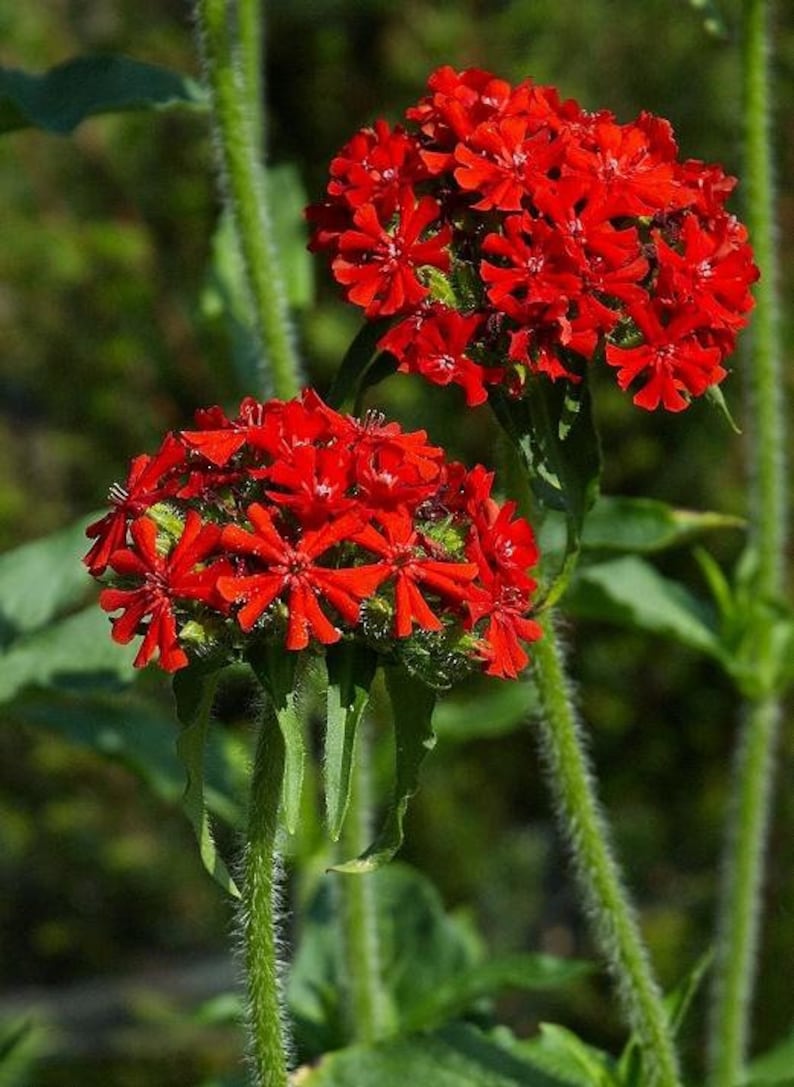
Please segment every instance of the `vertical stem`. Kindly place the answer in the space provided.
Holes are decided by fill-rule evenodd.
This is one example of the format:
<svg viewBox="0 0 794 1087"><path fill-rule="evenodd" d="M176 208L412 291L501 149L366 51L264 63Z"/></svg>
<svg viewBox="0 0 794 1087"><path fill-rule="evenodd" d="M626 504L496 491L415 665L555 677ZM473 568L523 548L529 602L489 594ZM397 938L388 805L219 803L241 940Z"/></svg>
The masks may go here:
<svg viewBox="0 0 794 1087"><path fill-rule="evenodd" d="M571 848L576 874L587 906L594 933L615 980L626 1017L640 1040L644 1061L644 1083L649 1087L675 1087L680 1083L675 1051L661 998L617 862L613 854L605 821L599 806L580 727L569 694L562 653L550 614L546 612L540 618L544 636L534 645L534 672L544 711L539 724L540 742L558 809L559 822Z"/></svg>
<svg viewBox="0 0 794 1087"><path fill-rule="evenodd" d="M238 0L238 17L240 52L240 66L244 98L252 131L252 141L260 162L263 156L265 141L264 92L262 65L263 65L263 39L262 0Z"/></svg>
<svg viewBox="0 0 794 1087"><path fill-rule="evenodd" d="M387 1028L388 1010L382 983L375 885L372 873L358 874L341 874L336 877L341 901L341 920L343 931L344 973L347 991L348 1023L351 1041L371 1043L383 1036ZM353 765L350 801L344 824L341 845L346 860L361 854L371 841L370 793L370 753L368 721L366 714L360 723Z"/></svg>
<svg viewBox="0 0 794 1087"><path fill-rule="evenodd" d="M769 49L771 40L769 24L771 4L766 0L743 0L743 60L746 212L749 231L762 277L756 289L756 305L751 334L749 449L752 473L750 491L751 543L757 556L756 592L761 607L780 597L784 588L784 559L788 517L785 482L785 433L774 218L774 193L770 129ZM732 810L726 846L720 906L719 940L709 1047L711 1087L734 1087L741 1079L748 1048L751 1009L761 918L761 903L776 741L781 715L780 697L773 690L748 704L735 767ZM758 674L770 674L774 648L770 623L762 620L756 643Z"/></svg>
<svg viewBox="0 0 794 1087"><path fill-rule="evenodd" d="M253 93L252 56L255 51L249 39L244 55L240 58L240 44L234 35L239 21L232 19L228 0L196 0L196 13L199 37L212 103L218 145L229 205L245 270L263 351L262 372L263 393L273 392L282 399L289 399L298 392L300 371L279 262L274 243L267 194L267 178L260 159L251 116L256 117L256 105L246 100L246 91ZM256 23L249 6L241 25L249 36Z"/></svg>
<svg viewBox="0 0 794 1087"><path fill-rule="evenodd" d="M243 896L243 925L248 993L248 1016L251 1054L256 1087L287 1087L288 1080L284 1025L277 954L276 911L275 848L285 760L284 740L274 713L268 705L263 717L254 763L251 792Z"/></svg>

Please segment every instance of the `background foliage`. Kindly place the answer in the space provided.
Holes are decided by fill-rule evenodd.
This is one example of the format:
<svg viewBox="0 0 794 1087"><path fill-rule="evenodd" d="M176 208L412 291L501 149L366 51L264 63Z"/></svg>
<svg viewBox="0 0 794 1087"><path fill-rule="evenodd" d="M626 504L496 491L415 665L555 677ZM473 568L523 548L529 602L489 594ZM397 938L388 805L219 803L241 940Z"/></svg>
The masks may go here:
<svg viewBox="0 0 794 1087"><path fill-rule="evenodd" d="M124 475L130 456L154 447L164 429L185 425L196 405L233 402L250 388L245 337L222 313L236 276L221 234L207 115L186 111L110 115L86 121L69 139L22 129L0 143L0 195L4 225L0 267L0 549L42 536L102 504L109 482ZM81 1048L67 1030L36 1082L189 1085L233 1069L240 1042L220 1007L194 1009L230 972L180 988L161 983L226 947L231 912L202 872L188 824L174 806L182 785L167 729L168 702L157 680L147 675L122 716L100 689L85 698L71 686L46 701L28 685L4 710L0 732L0 1020L18 1011L20 991L133 973L144 980L120 997L118 1020L92 1017ZM607 105L625 120L645 108L672 119L685 155L719 161L738 174L736 3L722 3L726 34L710 34L696 5L658 0L499 0L491 2L272 0L268 33L270 141L308 376L324 391L359 321L318 268L307 271L296 208L322 189L328 159L357 126L380 114L396 120L436 64L481 65L515 80L529 74L594 108ZM570 620L568 634L595 759L662 980L671 986L695 961L711 940L717 859L735 728L735 695L715 662L663 639L582 618ZM473 916L492 950L589 954L530 736L512 708L488 716L493 735L466 734L465 695L441 712L441 742L424 767L422 789L409 813L404 857L433 876L446 903ZM633 409L605 374L595 384L606 457L605 491L743 514L743 445L707 404L697 404L684 418L648 416ZM39 71L79 53L118 52L198 76L187 6L180 0L154 2L57 0L47 5L7 5L0 13L1 63ZM793 1015L788 974L778 966L791 953L794 906L794 803L789 789L778 789L757 1020L759 1049L787 1031ZM492 459L495 434L484 410L461 419L462 399L398 376L378 390L379 403L469 460ZM500 1011L519 1033L532 1033L539 1018L561 1020L610 1047L621 1039L597 976L558 996L509 995ZM794 231L794 20L782 3L778 12L777 57L781 237ZM248 688L243 677L226 689L218 709L217 806L242 776ZM319 830L308 828L294 846L307 865L289 893L304 902L322 862ZM689 552L672 551L657 567L701 592L703 578ZM708 539L714 554L728 566L738 553L742 534L730 529ZM736 417L742 410L741 358L725 393ZM788 729L779 781L790 780L794 743ZM129 768L157 766L147 785ZM105 732L106 759L94 751L98 729ZM794 339L789 306L785 339Z"/></svg>

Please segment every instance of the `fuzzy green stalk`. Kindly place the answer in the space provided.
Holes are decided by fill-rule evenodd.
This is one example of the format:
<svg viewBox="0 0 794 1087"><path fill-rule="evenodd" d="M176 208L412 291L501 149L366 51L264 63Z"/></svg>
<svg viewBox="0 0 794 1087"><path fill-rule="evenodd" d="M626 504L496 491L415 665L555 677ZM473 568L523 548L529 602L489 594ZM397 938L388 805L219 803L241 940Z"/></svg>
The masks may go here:
<svg viewBox="0 0 794 1087"><path fill-rule="evenodd" d="M285 760L285 743L275 715L268 704L264 713L256 750L251 789L242 902L243 929L248 1000L249 1047L256 1087L287 1087L288 1081L284 1017L278 964L276 926L276 844Z"/></svg>
<svg viewBox="0 0 794 1087"><path fill-rule="evenodd" d="M612 972L626 1019L637 1036L643 1052L644 1082L645 1087L677 1087L680 1082L677 1058L659 988L654 979L649 959L610 841L610 835L598 801L580 726L571 700L562 651L555 629L552 615L548 610L539 617L544 636L533 645L534 673L543 709L538 723L541 750L556 803L560 825L571 850L575 870L596 940Z"/></svg>
<svg viewBox="0 0 794 1087"><path fill-rule="evenodd" d="M788 516L786 496L785 431L774 216L774 191L770 129L769 51L770 47L770 4L765 0L743 0L743 57L746 221L762 277L756 289L756 307L752 323L749 376L750 542L757 558L755 589L761 604L779 600L784 590L784 561ZM725 853L719 912L719 938L709 1045L710 1087L733 1087L741 1081L749 1045L751 1009L760 929L765 852L769 824L776 741L782 714L779 694L771 689L749 703L744 714L732 792L733 804ZM758 675L770 674L775 643L769 624L762 624L755 646Z"/></svg>
<svg viewBox="0 0 794 1087"><path fill-rule="evenodd" d="M237 5L240 63L244 100L246 104L252 131L251 136L259 161L263 159L265 140L264 89L263 74L263 33L262 0L238 0Z"/></svg>
<svg viewBox="0 0 794 1087"><path fill-rule="evenodd" d="M254 134L257 106L247 98L256 92L258 82L252 73L254 47L249 39L242 55L238 35L241 25L249 36L256 28L250 10L242 20L234 18L227 0L196 0L195 10L201 51L210 94L224 186L245 271L261 346L261 392L289 400L300 388L300 370L279 261L274 242L267 190L267 177L260 156L261 142Z"/></svg>
<svg viewBox="0 0 794 1087"><path fill-rule="evenodd" d="M388 1006L382 982L375 884L372 873L336 875L340 904L340 916L343 939L343 970L348 1030L351 1041L370 1044L385 1036L388 1024ZM369 723L365 715L359 726L353 763L350 799L340 843L344 861L359 856L371 842L370 751Z"/></svg>

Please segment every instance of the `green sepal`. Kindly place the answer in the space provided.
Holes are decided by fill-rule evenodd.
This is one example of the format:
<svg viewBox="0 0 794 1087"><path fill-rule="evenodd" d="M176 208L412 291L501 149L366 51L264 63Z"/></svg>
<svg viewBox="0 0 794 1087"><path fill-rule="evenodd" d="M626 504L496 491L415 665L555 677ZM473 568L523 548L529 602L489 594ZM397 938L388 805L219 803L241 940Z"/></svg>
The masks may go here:
<svg viewBox="0 0 794 1087"><path fill-rule="evenodd" d="M390 322L382 319L365 322L351 343L340 365L333 383L326 397L327 403L338 411L359 412L363 393L368 386L377 383L396 369L397 362L389 354L378 354L377 344ZM382 357L384 361L382 366L378 360Z"/></svg>
<svg viewBox="0 0 794 1087"><path fill-rule="evenodd" d="M183 726L177 738L177 753L185 768L187 779L183 800L183 806L196 836L202 861L207 871L230 895L239 898L240 893L215 847L205 799L204 780L204 759L213 700L221 669L216 665L198 661L175 673L172 684L178 719Z"/></svg>
<svg viewBox="0 0 794 1087"><path fill-rule="evenodd" d="M723 416L735 434L741 435L742 431L735 421L729 409L720 385L712 385L707 389L705 394L706 398Z"/></svg>
<svg viewBox="0 0 794 1087"><path fill-rule="evenodd" d="M375 841L356 859L334 866L335 872L360 873L372 871L388 863L403 843L403 822L410 798L417 790L420 767L429 750L435 745L435 735L432 728L432 716L437 693L403 668L387 667L384 672L393 714L395 742L395 779L393 799L383 826Z"/></svg>
<svg viewBox="0 0 794 1087"><path fill-rule="evenodd" d="M73 58L43 73L32 73L9 68L0 68L0 134L33 126L58 135L68 135L84 120L94 115L144 109L161 110L177 107L199 109L208 109L208 94L198 82L177 72L120 55L96 55Z"/></svg>
<svg viewBox="0 0 794 1087"><path fill-rule="evenodd" d="M540 607L550 607L563 595L574 570L581 550L584 518L597 499L601 466L600 445L593 421L589 389L585 380L578 384L565 380L551 381L541 376L530 375L522 396L516 399L497 387L491 394L491 403L498 421L519 453L535 498L545 509L560 511L565 515L567 539L561 565L545 588Z"/></svg>
<svg viewBox="0 0 794 1087"><path fill-rule="evenodd" d="M351 641L342 641L326 649L326 664L328 677L325 746L325 795L328 830L333 841L338 841L350 800L352 770L357 729L370 697L370 690L376 671L379 656L371 650Z"/></svg>
<svg viewBox="0 0 794 1087"><path fill-rule="evenodd" d="M285 744L285 761L283 795L284 819L288 832L294 835L299 822L305 759L305 748L301 716L297 704L297 669L299 654L272 643L264 642L253 645L248 652L248 660L272 704Z"/></svg>

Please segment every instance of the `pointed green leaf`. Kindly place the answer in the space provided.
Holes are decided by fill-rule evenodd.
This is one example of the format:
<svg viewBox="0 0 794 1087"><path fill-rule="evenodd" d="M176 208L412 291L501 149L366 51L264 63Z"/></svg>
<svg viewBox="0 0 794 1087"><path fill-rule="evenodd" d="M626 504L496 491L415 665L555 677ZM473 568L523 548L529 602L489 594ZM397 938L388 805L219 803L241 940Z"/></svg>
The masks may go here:
<svg viewBox="0 0 794 1087"><path fill-rule="evenodd" d="M723 393L721 387L717 385L712 385L707 390L705 395L708 401L719 410L735 434L740 435L742 432L736 423L729 409Z"/></svg>
<svg viewBox="0 0 794 1087"><path fill-rule="evenodd" d="M512 398L499 389L492 390L491 401L497 419L520 454L527 474L528 481L537 500L548 509L565 513L567 539L561 567L546 588L544 607L553 604L564 592L575 566L581 546L584 519L597 498L601 466L600 447L592 416L590 393L586 381L576 384L563 380L552 382L542 377L532 377L522 398Z"/></svg>
<svg viewBox="0 0 794 1087"><path fill-rule="evenodd" d="M516 1044L516 1051L531 1064L572 1087L616 1087L615 1063L609 1055L586 1044L573 1032L559 1025L543 1023L540 1028L540 1037Z"/></svg>
<svg viewBox="0 0 794 1087"><path fill-rule="evenodd" d="M173 680L173 686L177 715L183 727L177 737L177 752L185 768L187 779L183 804L196 836L202 861L207 871L229 894L239 898L240 894L215 846L205 800L204 779L204 757L213 699L220 672L201 663L192 664L176 673Z"/></svg>
<svg viewBox="0 0 794 1087"><path fill-rule="evenodd" d="M326 398L329 405L340 411L358 411L362 394L369 383L366 379L369 371L374 368L377 360L377 344L390 324L388 320L366 321L351 343L339 367L335 378ZM393 372L396 368L396 361L386 354L387 368ZM387 374L378 375L378 380Z"/></svg>
<svg viewBox="0 0 794 1087"><path fill-rule="evenodd" d="M510 1048L506 1048L473 1027L465 1024L454 1024L436 1033L389 1041L372 1046L357 1046L329 1054L314 1068L298 1070L296 1081L303 1087L404 1087L407 1083L430 1087L565 1087L567 1081L530 1065Z"/></svg>
<svg viewBox="0 0 794 1087"><path fill-rule="evenodd" d="M789 1087L794 1084L794 1032L766 1053L757 1057L751 1062L747 1071L747 1078L743 1082L742 1087Z"/></svg>
<svg viewBox="0 0 794 1087"><path fill-rule="evenodd" d="M53 133L63 135L70 133L85 119L100 114L143 109L164 110L176 107L208 108L207 94L197 81L171 70L118 55L99 55L73 58L39 75L8 68L0 68L0 134L32 126Z"/></svg>
<svg viewBox="0 0 794 1087"><path fill-rule="evenodd" d="M341 642L327 648L326 657L328 679L325 748L325 793L328 828L332 840L338 841L350 798L351 778L357 728L369 700L370 689L376 670L378 658L371 650L351 642Z"/></svg>
<svg viewBox="0 0 794 1087"><path fill-rule="evenodd" d="M566 609L578 616L603 620L652 632L667 637L722 661L724 653L708 607L681 584L664 577L643 559L626 557L588 566L579 570L566 598Z"/></svg>
<svg viewBox="0 0 794 1087"><path fill-rule="evenodd" d="M422 762L435 743L435 735L432 729L432 716L437 693L403 669L389 667L384 670L392 707L395 735L395 783L393 800L384 824L374 843L358 858L333 867L336 871L354 873L368 872L380 867L393 857L403 843L403 822L410 798L417 789L419 772Z"/></svg>
<svg viewBox="0 0 794 1087"><path fill-rule="evenodd" d="M707 532L727 528L742 528L747 524L743 519L716 512L679 509L654 499L602 496L596 502L584 521L582 547L592 550L621 551L640 553L650 553L681 545Z"/></svg>
<svg viewBox="0 0 794 1087"><path fill-rule="evenodd" d="M299 654L272 643L266 643L252 648L248 655L252 668L263 686L273 706L285 744L285 759L283 797L285 824L289 833L294 834L299 823L305 760L305 749L302 718L298 706L297 683L297 667Z"/></svg>

